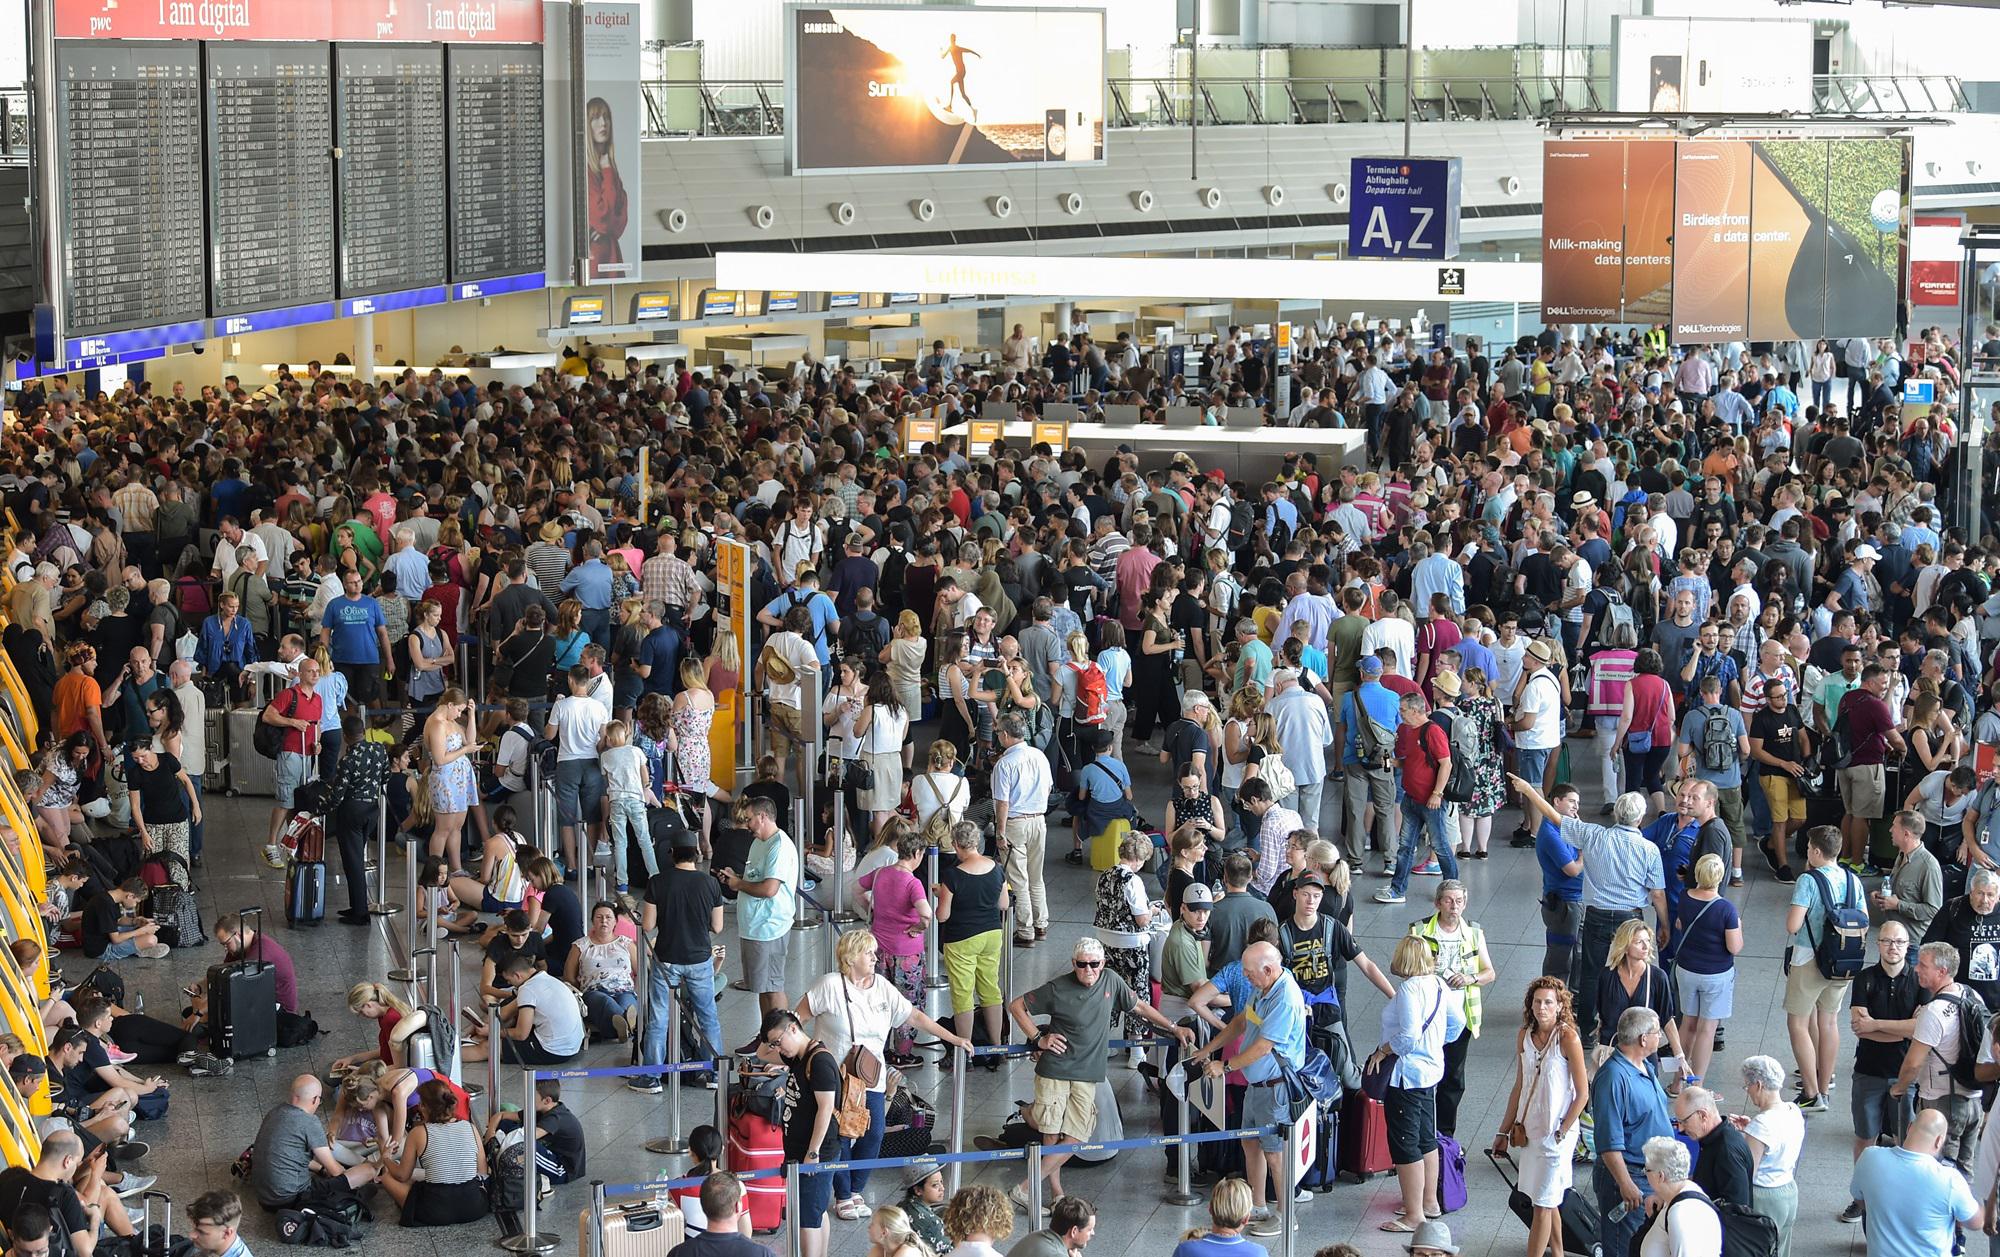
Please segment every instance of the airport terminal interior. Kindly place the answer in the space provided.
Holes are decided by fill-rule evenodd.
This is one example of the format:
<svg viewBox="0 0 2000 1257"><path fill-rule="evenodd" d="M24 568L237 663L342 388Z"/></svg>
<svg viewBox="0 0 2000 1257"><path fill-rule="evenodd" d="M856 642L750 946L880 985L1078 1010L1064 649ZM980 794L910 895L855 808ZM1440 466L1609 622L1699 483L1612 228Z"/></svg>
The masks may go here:
<svg viewBox="0 0 2000 1257"><path fill-rule="evenodd" d="M2000 1065L2000 480L1985 449L2000 425L2000 12L1975 0L1016 0L1011 4L740 0L0 1L0 936L0 1253L242 1257L293 1243L399 1254L769 1257L1378 1257L2000 1253Z"/></svg>

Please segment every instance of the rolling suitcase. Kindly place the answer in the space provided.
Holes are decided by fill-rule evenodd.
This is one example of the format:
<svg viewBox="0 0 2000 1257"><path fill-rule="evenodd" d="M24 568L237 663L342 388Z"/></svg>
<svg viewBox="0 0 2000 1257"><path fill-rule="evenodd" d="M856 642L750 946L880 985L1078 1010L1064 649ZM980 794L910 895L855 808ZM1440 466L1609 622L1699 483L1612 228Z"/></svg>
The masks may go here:
<svg viewBox="0 0 2000 1257"><path fill-rule="evenodd" d="M1586 1257L1602 1257L1599 1245L1600 1218L1594 1198L1571 1187L1565 1193L1559 1209L1563 1248L1566 1252L1582 1254ZM1524 1225L1533 1226L1534 1203L1518 1186L1518 1173L1511 1153L1497 1156L1489 1147L1485 1153L1509 1189L1508 1207Z"/></svg>
<svg viewBox="0 0 2000 1257"><path fill-rule="evenodd" d="M1348 1094L1343 1100L1338 1135L1338 1157L1341 1174L1362 1181L1393 1168L1389 1150L1384 1106L1359 1090Z"/></svg>
<svg viewBox="0 0 2000 1257"><path fill-rule="evenodd" d="M779 1167L783 1162L783 1130L775 1124L738 1106L730 1114L726 1168L734 1173ZM743 1184L745 1202L754 1232L774 1232L782 1228L785 1218L785 1185L781 1178L751 1180Z"/></svg>
<svg viewBox="0 0 2000 1257"><path fill-rule="evenodd" d="M207 972L207 1034L210 1054L226 1059L238 1059L261 1055L276 1055L276 969L261 959L250 959L212 966ZM239 915L247 924L254 917L261 947L261 907L242 908Z"/></svg>
<svg viewBox="0 0 2000 1257"><path fill-rule="evenodd" d="M326 903L326 865L322 860L291 862L286 871L286 917L288 925L317 927L323 923Z"/></svg>
<svg viewBox="0 0 2000 1257"><path fill-rule="evenodd" d="M591 1243L593 1209L587 1208L581 1211L579 1222L579 1253L597 1252L598 1257L664 1257L685 1238L684 1216L679 1207L667 1199L653 1199L606 1204L600 1236L600 1246L593 1250Z"/></svg>
<svg viewBox="0 0 2000 1257"><path fill-rule="evenodd" d="M254 687L255 703L229 709L224 716L227 746L225 792L229 796L252 795L269 797L275 795L275 761L258 752L255 743L256 730L264 708L282 691L284 678L260 672Z"/></svg>

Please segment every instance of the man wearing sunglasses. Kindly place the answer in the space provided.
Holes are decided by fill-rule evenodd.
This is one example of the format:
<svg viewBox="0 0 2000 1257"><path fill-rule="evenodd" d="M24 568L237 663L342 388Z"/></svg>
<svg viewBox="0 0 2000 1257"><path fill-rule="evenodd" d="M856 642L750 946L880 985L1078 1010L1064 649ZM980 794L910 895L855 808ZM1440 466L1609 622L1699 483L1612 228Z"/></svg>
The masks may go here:
<svg viewBox="0 0 2000 1257"><path fill-rule="evenodd" d="M1111 1028L1116 1017L1132 1013L1191 1046L1193 1030L1177 1026L1154 1006L1140 1001L1121 976L1105 970L1103 944L1093 937L1079 938L1072 951L1072 969L1013 1000L1007 1008L1012 1019L1036 1053L1035 1101L1029 1118L1046 1146L1088 1140L1097 1126L1097 1088L1105 1080ZM1040 1159L1048 1181L1047 1202L1065 1195L1059 1176L1066 1155L1049 1155ZM1010 1199L1025 1209L1028 1204L1026 1181L1010 1190ZM1032 1020L1040 1015L1049 1018L1042 1027Z"/></svg>

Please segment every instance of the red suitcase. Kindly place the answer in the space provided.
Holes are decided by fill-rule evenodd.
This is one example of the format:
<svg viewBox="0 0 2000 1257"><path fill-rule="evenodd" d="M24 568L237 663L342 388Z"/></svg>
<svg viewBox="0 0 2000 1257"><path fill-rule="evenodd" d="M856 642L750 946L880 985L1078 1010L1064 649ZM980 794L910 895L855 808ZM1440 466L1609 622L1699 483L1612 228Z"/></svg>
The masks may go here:
<svg viewBox="0 0 2000 1257"><path fill-rule="evenodd" d="M737 1108L731 1113L726 1168L737 1173L780 1167L783 1163L783 1131L777 1125ZM786 1193L784 1177L774 1176L744 1183L745 1199L753 1230L759 1233L776 1232L784 1226Z"/></svg>
<svg viewBox="0 0 2000 1257"><path fill-rule="evenodd" d="M1393 1168L1389 1148L1384 1106L1357 1090L1347 1094L1342 1102L1338 1134L1338 1157L1340 1173L1363 1180Z"/></svg>

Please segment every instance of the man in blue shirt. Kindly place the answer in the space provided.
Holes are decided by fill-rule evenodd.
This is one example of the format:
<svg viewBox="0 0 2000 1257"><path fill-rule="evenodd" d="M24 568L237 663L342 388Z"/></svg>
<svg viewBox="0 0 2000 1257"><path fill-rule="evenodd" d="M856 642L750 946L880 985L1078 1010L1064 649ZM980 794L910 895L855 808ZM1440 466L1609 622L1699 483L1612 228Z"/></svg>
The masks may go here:
<svg viewBox="0 0 2000 1257"><path fill-rule="evenodd" d="M383 662L393 656L381 606L375 598L363 595L360 575L352 570L343 576L343 596L329 601L321 621L320 641L328 647L332 661L348 683L348 697L364 705L372 704L378 695Z"/></svg>
<svg viewBox="0 0 2000 1257"><path fill-rule="evenodd" d="M839 617L833 600L819 590L819 579L816 571L802 564L794 586L780 594L757 613L758 622L772 629L782 628L784 615L794 606L806 607L812 621L810 630L803 635L810 641L817 655L822 676L829 684L832 674L829 644L834 641L839 629Z"/></svg>
<svg viewBox="0 0 2000 1257"><path fill-rule="evenodd" d="M1563 837L1559 824L1543 818L1537 830L1535 850L1542 877L1541 914L1545 929L1545 954L1542 974L1569 980L1582 919L1582 859L1576 848ZM1578 816L1581 795L1573 784L1561 783L1550 792L1549 801L1560 817L1568 819Z"/></svg>
<svg viewBox="0 0 2000 1257"><path fill-rule="evenodd" d="M610 610L613 599L613 583L611 571L603 559L602 542L592 541L585 548L583 561L577 564L563 577L559 586L561 593L575 598L583 608L581 627L599 646L609 646Z"/></svg>
<svg viewBox="0 0 2000 1257"><path fill-rule="evenodd" d="M1394 827L1398 813L1395 795L1394 741L1400 721L1399 696L1382 683L1383 666L1381 659L1365 653L1358 662L1359 685L1342 698L1340 717L1344 738L1342 753L1347 844L1346 859L1358 871L1363 859L1364 812L1372 802L1376 827L1365 848L1383 852L1386 871L1393 872L1395 846ZM1375 752L1364 764L1360 711L1366 711L1371 729L1370 742Z"/></svg>
<svg viewBox="0 0 2000 1257"><path fill-rule="evenodd" d="M1841 832L1832 826L1819 826L1807 831L1806 872L1794 885L1785 921L1791 947L1784 1001L1788 1030L1802 1084L1796 1102L1805 1113L1827 1112L1826 1090L1831 1086L1837 1062L1841 1008L1847 998L1849 982L1829 979L1821 972L1814 952L1827 929L1829 905L1854 906L1866 911L1866 893L1860 879L1838 863L1842 843Z"/></svg>
<svg viewBox="0 0 2000 1257"><path fill-rule="evenodd" d="M1617 1021L1614 1052L1601 1067L1593 1083L1590 1103L1597 1160L1591 1176L1600 1214L1599 1238L1603 1253L1626 1253L1648 1216L1644 1199L1652 1193L1645 1172L1643 1149L1648 1139L1674 1136L1671 1117L1653 1058L1663 1035L1657 1014L1650 1007L1629 1007Z"/></svg>
<svg viewBox="0 0 2000 1257"><path fill-rule="evenodd" d="M1274 1209L1262 1203L1267 1169L1276 1195L1282 1184L1283 1129L1291 1119L1279 1060L1296 1070L1304 1064L1308 1047L1306 1015L1302 993L1275 945L1259 942L1245 948L1241 964L1255 998L1204 1048L1188 1055L1187 1061L1204 1061L1207 1074L1218 1078L1233 1070L1241 1070L1247 1082L1241 1119L1245 1128L1272 1126L1275 1132L1241 1141L1253 1209L1247 1231L1253 1235L1280 1235L1282 1225ZM1225 1044L1237 1047L1233 1057L1223 1060Z"/></svg>
<svg viewBox="0 0 2000 1257"><path fill-rule="evenodd" d="M1927 1109L1915 1117L1900 1147L1868 1147L1860 1153L1851 1176L1850 1195L1866 1207L1868 1257L1903 1257L1907 1254L1945 1254L1952 1251L1954 1225L1975 1233L1985 1226L1984 1211L1957 1169L1937 1159L1949 1128L1944 1113Z"/></svg>
<svg viewBox="0 0 2000 1257"><path fill-rule="evenodd" d="M643 683L643 692L650 694L673 695L678 689L678 673L683 647L682 635L676 627L665 622L665 608L660 602L647 602L643 614L643 622L648 630L634 661Z"/></svg>

